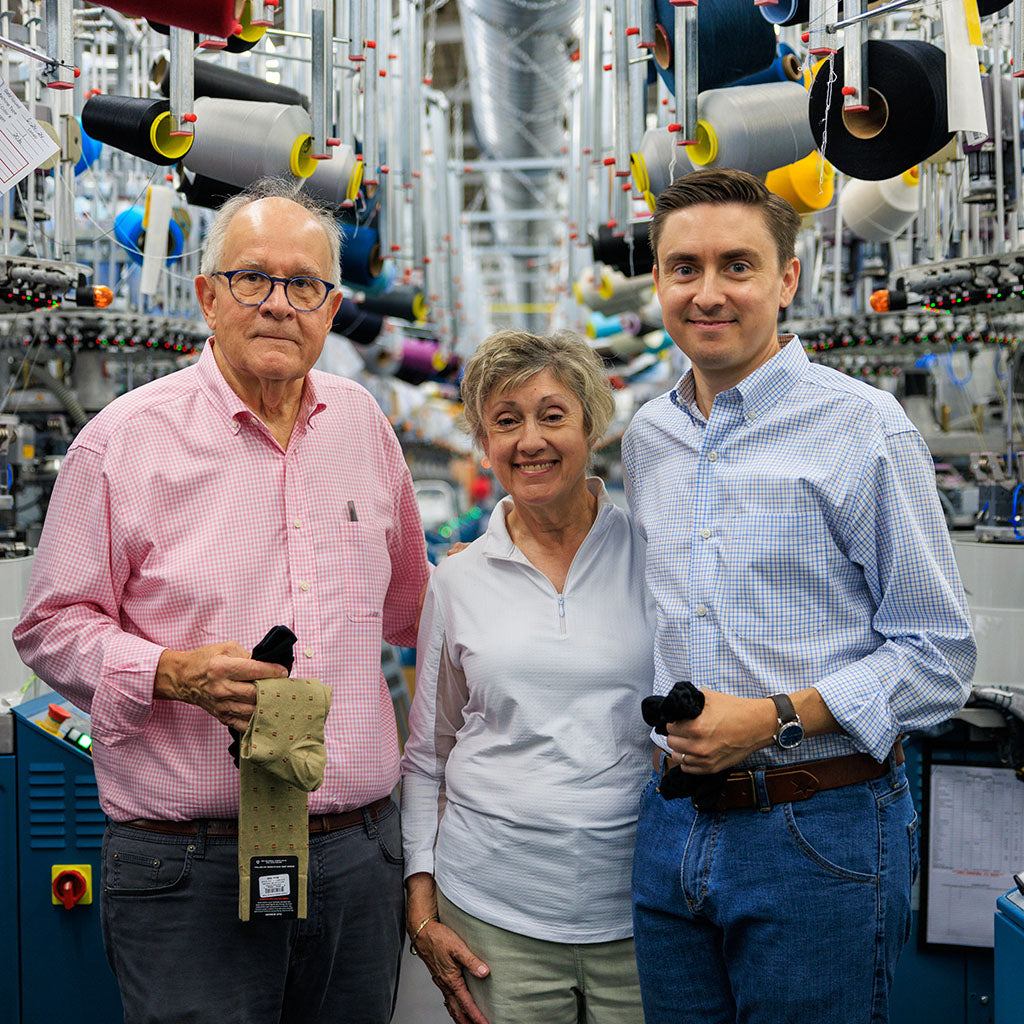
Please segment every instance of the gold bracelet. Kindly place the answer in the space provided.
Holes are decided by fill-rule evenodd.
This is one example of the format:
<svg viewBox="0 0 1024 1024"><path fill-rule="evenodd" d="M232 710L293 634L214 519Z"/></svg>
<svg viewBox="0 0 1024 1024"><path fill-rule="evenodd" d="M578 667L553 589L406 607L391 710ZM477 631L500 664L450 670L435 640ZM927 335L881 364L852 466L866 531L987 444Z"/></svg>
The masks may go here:
<svg viewBox="0 0 1024 1024"><path fill-rule="evenodd" d="M410 936L410 951L413 956L418 956L414 943L425 926L432 921L438 920L438 914L435 912L423 920Z"/></svg>

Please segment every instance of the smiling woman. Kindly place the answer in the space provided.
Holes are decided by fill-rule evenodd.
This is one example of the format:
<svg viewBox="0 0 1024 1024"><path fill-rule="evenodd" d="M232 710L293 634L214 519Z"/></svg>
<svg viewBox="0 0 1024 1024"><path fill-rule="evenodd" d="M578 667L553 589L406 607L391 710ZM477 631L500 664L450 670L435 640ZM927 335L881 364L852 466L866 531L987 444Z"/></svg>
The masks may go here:
<svg viewBox="0 0 1024 1024"><path fill-rule="evenodd" d="M653 606L643 583L644 543L625 512L611 504L600 481L585 476L592 447L607 427L615 405L600 360L581 338L568 332L546 337L508 331L487 338L467 364L462 386L466 422L508 494L494 509L486 535L437 567L428 590L419 631L417 683L404 759L403 809L410 934L456 1019L490 1024L577 1019L577 998L593 1024L639 1024L641 1017L628 890L638 793L649 770L645 728L637 712L652 678ZM437 802L443 779L447 804Z"/></svg>

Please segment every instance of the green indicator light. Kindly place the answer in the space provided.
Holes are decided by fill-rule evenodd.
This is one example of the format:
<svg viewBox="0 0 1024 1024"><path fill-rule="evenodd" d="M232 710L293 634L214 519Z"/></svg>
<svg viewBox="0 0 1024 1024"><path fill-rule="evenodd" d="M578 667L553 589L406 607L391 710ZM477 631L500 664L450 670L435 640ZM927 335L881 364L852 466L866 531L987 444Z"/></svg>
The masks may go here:
<svg viewBox="0 0 1024 1024"><path fill-rule="evenodd" d="M439 532L442 537L447 538L451 536L453 531L449 525L446 524L440 528Z"/></svg>

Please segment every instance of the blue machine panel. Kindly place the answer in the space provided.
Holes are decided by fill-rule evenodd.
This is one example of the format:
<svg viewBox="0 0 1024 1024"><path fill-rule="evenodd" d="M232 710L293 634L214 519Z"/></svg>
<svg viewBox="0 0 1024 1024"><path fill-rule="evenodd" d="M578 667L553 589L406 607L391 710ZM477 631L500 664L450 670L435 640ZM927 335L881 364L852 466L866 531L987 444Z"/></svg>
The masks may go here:
<svg viewBox="0 0 1024 1024"><path fill-rule="evenodd" d="M52 694L16 707L16 741L18 830L21 1017L22 1024L80 1024L84 1020L113 1024L124 1019L116 981L104 955L100 926L101 848L105 819L99 805L92 758L62 738L42 729L37 722L46 716L48 703L65 703ZM67 909L52 900L52 870L54 865L90 865L92 873L92 902Z"/></svg>
<svg viewBox="0 0 1024 1024"><path fill-rule="evenodd" d="M1021 997L1021 974L1024 963L1024 897L1016 890L998 899L995 920L995 983L996 1005L995 1024L1024 1024L1024 1001Z"/></svg>
<svg viewBox="0 0 1024 1024"><path fill-rule="evenodd" d="M901 953L891 995L891 1024L993 1024L995 1007L993 971L993 956L991 950L966 947L927 948L922 944L920 913L916 908L918 887L916 887L911 937ZM905 743L907 777L919 816L925 817L922 755L918 743Z"/></svg>
<svg viewBox="0 0 1024 1024"><path fill-rule="evenodd" d="M14 755L1 755L0 760L0 879L10 880L18 878L17 833L16 761ZM18 919L18 886L7 884L0 886L0 921L5 923L0 929L0 963L7 965L19 965L18 929L7 924ZM15 1022L20 1021L20 989L16 970L6 983L0 982L0 1021Z"/></svg>

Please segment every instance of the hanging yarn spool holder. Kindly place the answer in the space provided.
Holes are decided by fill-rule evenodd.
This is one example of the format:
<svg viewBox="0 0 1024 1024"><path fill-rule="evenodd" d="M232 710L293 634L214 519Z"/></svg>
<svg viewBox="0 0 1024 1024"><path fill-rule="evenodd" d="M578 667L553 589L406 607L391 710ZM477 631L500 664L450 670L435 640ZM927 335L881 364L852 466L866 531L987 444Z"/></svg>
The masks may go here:
<svg viewBox="0 0 1024 1024"><path fill-rule="evenodd" d="M867 104L852 109L844 107L842 113L843 124L853 137L866 141L877 138L883 131L889 122L889 104L885 96L876 89L869 87L867 91Z"/></svg>
<svg viewBox="0 0 1024 1024"><path fill-rule="evenodd" d="M265 34L268 26L265 21L253 22L251 15L251 3L246 0L240 17L236 20L232 17L231 21L224 26L219 26L210 31L208 27L194 31L193 42L194 47L205 50L224 51L237 54L249 51L258 44ZM161 6L159 18L147 17L149 27L161 35L169 35L171 27L194 28L194 24L180 24L177 19L167 22L163 20L167 13L167 3ZM214 24L203 20L203 26Z"/></svg>
<svg viewBox="0 0 1024 1024"><path fill-rule="evenodd" d="M394 286L389 292L378 295L367 294L359 305L364 311L411 322L421 322L426 320L428 309L425 297L421 290L410 285Z"/></svg>
<svg viewBox="0 0 1024 1024"><path fill-rule="evenodd" d="M166 0L104 0L103 5L131 17L145 18L159 24L169 24L201 33L224 36L233 32L238 24L235 14L235 0L176 0L172 4Z"/></svg>
<svg viewBox="0 0 1024 1024"><path fill-rule="evenodd" d="M873 39L866 44L872 82L866 93L868 110L848 111L833 101L834 84L829 82L833 74L840 84L844 79L845 52L841 49L832 59L833 68L815 78L809 97L809 121L816 144L835 167L852 177L879 181L899 174L945 146L953 135L947 126L945 53L928 43L915 40L892 41Z"/></svg>
<svg viewBox="0 0 1024 1024"><path fill-rule="evenodd" d="M839 213L843 222L857 239L876 244L887 242L901 233L917 215L919 187L918 167L914 167L896 177L880 181L869 181L854 179L847 181L840 196ZM866 247L861 257L868 260L872 251ZM866 274L870 269L862 264L861 273Z"/></svg>
<svg viewBox="0 0 1024 1024"><path fill-rule="evenodd" d="M98 160L103 148L102 143L89 136L81 125L81 118L78 118L82 148L81 154L74 168L74 172L77 177Z"/></svg>
<svg viewBox="0 0 1024 1024"><path fill-rule="evenodd" d="M200 175L189 176L183 173L180 177L178 190L190 205L211 209L217 209L226 201L242 191L242 187L213 179Z"/></svg>
<svg viewBox="0 0 1024 1024"><path fill-rule="evenodd" d="M993 204L997 201L998 175L997 162L999 158L995 138L995 105L992 94L997 86L1002 89L1002 102L1000 106L1002 126L1001 137L1002 144L1001 149L1004 202L1009 205L1013 201L1015 175L1012 144L1013 132L1011 111L1016 109L1016 87L1013 81L990 73L982 79L983 94L990 133L986 138L973 144L965 141L962 148L967 164L967 182L963 197L964 203L979 204Z"/></svg>
<svg viewBox="0 0 1024 1024"><path fill-rule="evenodd" d="M336 209L355 202L360 194L360 189L363 183L364 165L362 160L355 154L352 146L345 144L336 146L330 159L317 161L317 166L314 172L306 181L303 187L304 191Z"/></svg>
<svg viewBox="0 0 1024 1024"><path fill-rule="evenodd" d="M800 62L799 57L793 49L785 43L779 42L776 49L776 56L771 65L763 70L738 80L732 85L753 85L771 82L791 81L809 85L809 80Z"/></svg>
<svg viewBox="0 0 1024 1024"><path fill-rule="evenodd" d="M388 260L385 256L383 273L373 283L362 288L364 298L376 298L385 295L393 289L397 275L397 270L394 260Z"/></svg>
<svg viewBox="0 0 1024 1024"><path fill-rule="evenodd" d="M770 171L764 181L768 189L788 202L801 215L815 213L828 207L834 197L835 179L834 168L815 150L801 160Z"/></svg>
<svg viewBox="0 0 1024 1024"><path fill-rule="evenodd" d="M656 0L654 39L654 64L670 92L675 96L675 64L672 51L679 47L674 38L676 17L690 18L696 13L696 88L701 91L722 87L767 68L776 57L776 39L773 27L764 19L750 0L708 0L695 6L678 7L669 0ZM675 120L683 121L682 113L677 103Z"/></svg>
<svg viewBox="0 0 1024 1024"><path fill-rule="evenodd" d="M114 230L115 239L125 250L130 260L138 266L142 266L144 257L146 230L143 226L144 211L141 207L133 206L119 214L115 219ZM170 266L180 260L184 247L184 240L186 232L178 219L172 219L168 225L168 232L166 265Z"/></svg>
<svg viewBox="0 0 1024 1024"><path fill-rule="evenodd" d="M770 171L801 159L815 149L815 143L807 115L807 91L796 82L771 82L706 91L701 94L695 145L686 150L690 161L696 167L731 167L741 169L762 178Z"/></svg>
<svg viewBox="0 0 1024 1024"><path fill-rule="evenodd" d="M768 2L757 5L763 18L773 25L781 26L804 23L809 20L809 0L780 0L773 2Z"/></svg>
<svg viewBox="0 0 1024 1024"><path fill-rule="evenodd" d="M198 120L195 140L184 160L185 166L194 173L244 187L262 176L291 176L295 178L309 178L319 165L313 156L310 115L301 107L274 103L259 103L213 97L198 97L194 103Z"/></svg>
<svg viewBox="0 0 1024 1024"><path fill-rule="evenodd" d="M268 23L264 18L257 22L253 20L251 0L246 0L242 10L237 30L226 37L226 51L233 53L240 53L249 51L259 43L267 32Z"/></svg>
<svg viewBox="0 0 1024 1024"><path fill-rule="evenodd" d="M384 273L384 259L381 251L379 235L375 228L363 227L342 223L343 244L341 258L341 271L344 282L356 288L360 288L370 285Z"/></svg>
<svg viewBox="0 0 1024 1024"><path fill-rule="evenodd" d="M117 96L95 95L88 100L82 109L82 124L85 130L94 140L108 144L159 165L170 165L183 158L190 151L194 137L175 135L176 122L171 114L169 101Z"/></svg>
<svg viewBox="0 0 1024 1024"><path fill-rule="evenodd" d="M639 222L629 226L627 230L628 234L617 234L605 225L599 226L597 237L591 236L591 248L594 259L621 272L628 277L650 273L653 267L653 256L649 243L649 226L647 222Z"/></svg>
<svg viewBox="0 0 1024 1024"><path fill-rule="evenodd" d="M309 108L309 99L297 90L268 82L263 79L229 68L216 61L200 58L193 58L193 91L195 96L209 96L258 102L273 102ZM153 62L150 73L150 82L159 88L163 96L169 97L171 84L170 65L166 55L160 55Z"/></svg>
<svg viewBox="0 0 1024 1024"><path fill-rule="evenodd" d="M691 172L692 167L683 157L683 152L676 144L677 133L667 128L654 128L644 132L638 153L632 154L631 161L634 185L645 201L650 212L654 212L657 197L673 180Z"/></svg>
<svg viewBox="0 0 1024 1024"><path fill-rule="evenodd" d="M811 56L828 56L835 53L838 47L835 24L838 18L838 0L810 0L809 6L808 37L808 51Z"/></svg>
<svg viewBox="0 0 1024 1024"><path fill-rule="evenodd" d="M341 302L333 320L331 330L348 338L357 345L366 346L375 342L382 330L384 321L382 316L360 308L352 299L346 297Z"/></svg>

